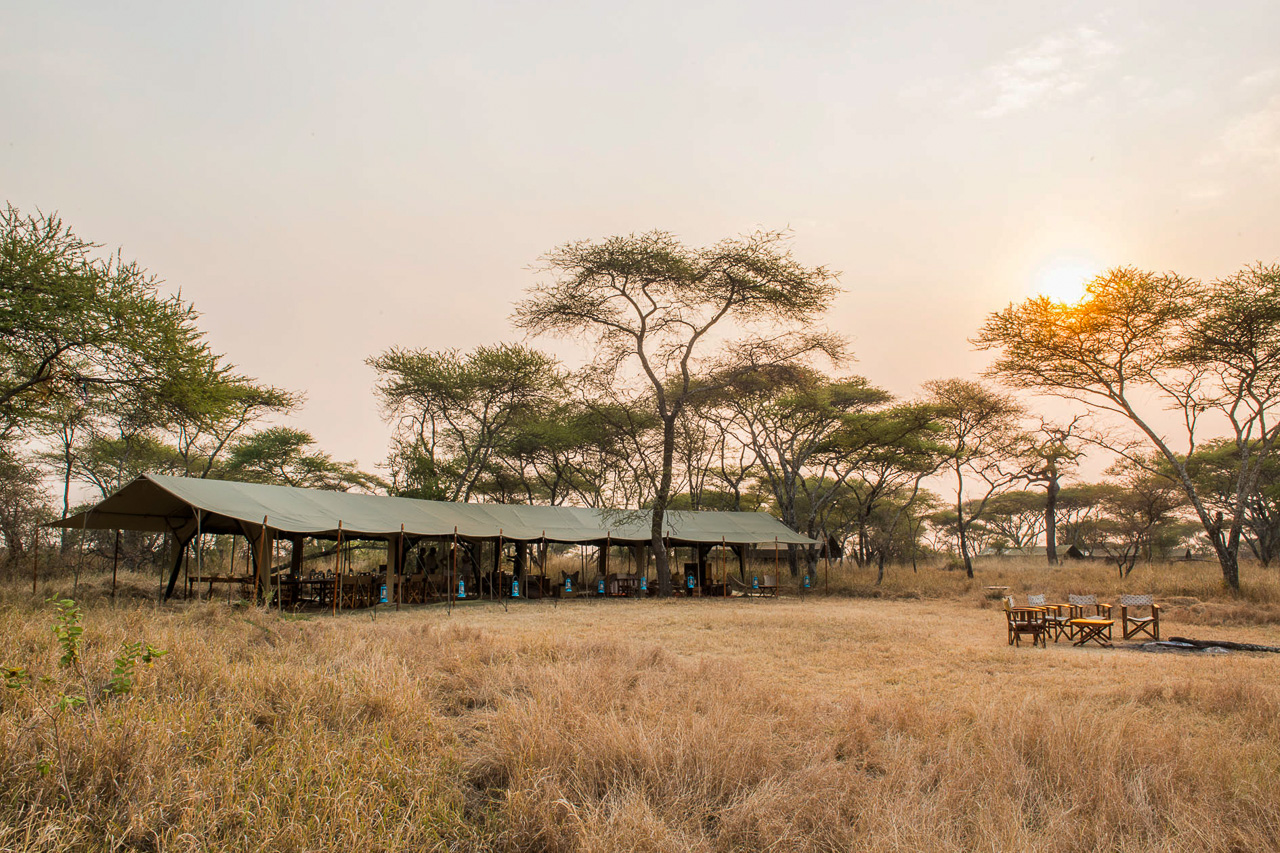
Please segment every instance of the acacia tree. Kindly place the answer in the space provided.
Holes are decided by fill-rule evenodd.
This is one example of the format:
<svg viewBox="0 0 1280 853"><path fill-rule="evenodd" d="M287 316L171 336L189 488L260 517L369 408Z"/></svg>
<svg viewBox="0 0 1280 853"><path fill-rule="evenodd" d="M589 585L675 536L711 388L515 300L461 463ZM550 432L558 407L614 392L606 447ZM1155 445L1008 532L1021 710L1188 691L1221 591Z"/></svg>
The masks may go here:
<svg viewBox="0 0 1280 853"><path fill-rule="evenodd" d="M999 351L990 373L1014 385L1075 400L1126 419L1141 437L1134 443L1099 434L1091 440L1137 462L1144 458L1137 448L1145 446L1171 471L1185 493L1218 558L1226 585L1239 589L1239 549L1249 500L1280 435L1275 409L1280 402L1280 266L1255 265L1208 284L1179 276L1123 268L1111 269L1088 284L1085 298L1072 306L1038 296L990 315L974 343L980 348ZM1218 515L1206 501L1185 461L1196 452L1206 420L1210 428L1223 428L1234 445L1238 466L1229 511ZM1167 433L1161 413L1171 410L1181 416L1176 438Z"/></svg>
<svg viewBox="0 0 1280 853"><path fill-rule="evenodd" d="M1104 487L1100 496L1100 505L1103 513L1102 544L1123 578L1130 573L1139 558L1150 563L1158 550L1170 548L1187 535L1186 525L1178 520L1179 510L1188 503L1176 480L1168 475L1155 472L1160 460L1153 458L1132 460L1121 458L1106 471L1116 479Z"/></svg>
<svg viewBox="0 0 1280 853"><path fill-rule="evenodd" d="M1280 459L1273 454L1261 465L1258 479L1253 494L1249 495L1246 503L1244 540L1262 567L1269 567L1280 554ZM1187 459L1188 469L1206 503L1217 513L1230 513L1235 500L1235 491L1238 474L1238 458L1234 444L1225 440L1208 441Z"/></svg>
<svg viewBox="0 0 1280 853"><path fill-rule="evenodd" d="M1026 454L1028 461L1025 476L1026 482L1045 485L1045 498L1043 504L1043 529L1045 536L1047 561L1049 565L1057 565L1057 505L1062 486L1062 478L1076 467L1083 455L1080 435L1082 420L1077 416L1065 425L1056 424L1042 420L1039 429L1030 435L1031 442Z"/></svg>
<svg viewBox="0 0 1280 853"><path fill-rule="evenodd" d="M1005 539L1014 548L1028 553L1035 545L1041 533L1045 532L1046 518L1044 502L1037 494L1027 491L1010 491L995 496L990 500L982 517L985 525L989 530Z"/></svg>
<svg viewBox="0 0 1280 853"><path fill-rule="evenodd" d="M1027 442L1018 424L1023 408L1010 397L995 391L979 383L960 379L928 381L924 387L928 394L926 402L933 406L940 429L934 440L942 449L944 466L955 479L953 528L967 577L974 577L969 538L972 526L979 521L992 497L1007 490L1026 476L1027 464L1023 455Z"/></svg>
<svg viewBox="0 0 1280 853"><path fill-rule="evenodd" d="M677 423L690 402L711 389L695 377L709 374L710 361L742 360L753 364L783 362L833 342L829 336L804 332L825 310L836 293L835 275L824 267L806 267L792 258L782 233L759 232L701 248L686 247L665 231L565 244L543 257L544 271L555 277L550 283L535 286L515 310L515 324L530 333L592 338L596 367L625 385L625 370L638 369L644 389L662 425L662 453L651 507L651 543L657 564L660 595L671 594L670 570L663 538L663 522L672 491ZM731 326L752 339L717 348L714 338Z"/></svg>
<svg viewBox="0 0 1280 853"><path fill-rule="evenodd" d="M194 380L214 358L195 325L196 311L178 296L160 294L158 281L136 263L125 263L119 255L99 257L99 246L82 240L55 215L25 215L10 204L0 214L0 438L29 433L40 419L92 392L125 387L158 395L166 384Z"/></svg>
<svg viewBox="0 0 1280 853"><path fill-rule="evenodd" d="M726 383L715 399L731 416L733 425L750 449L759 469L758 481L769 491L775 509L784 524L813 538L821 537L820 524L855 469L854 459L880 437L874 433L874 422L860 418L887 404L892 396L858 376L834 379L804 365L787 365L775 369L758 371ZM788 555L793 576L800 573L794 549ZM810 552L810 570L816 556Z"/></svg>
<svg viewBox="0 0 1280 853"><path fill-rule="evenodd" d="M214 472L231 445L257 424L272 416L289 414L303 402L302 395L261 383L251 378L234 373L231 365L219 362L209 365L200 381L173 390L164 401L164 429L171 437L183 464L183 475L207 478Z"/></svg>
<svg viewBox="0 0 1280 853"><path fill-rule="evenodd" d="M1102 501L1110 487L1105 484L1084 483L1065 486L1059 492L1055 511L1059 541L1086 553L1095 551L1101 541Z"/></svg>
<svg viewBox="0 0 1280 853"><path fill-rule="evenodd" d="M562 376L555 358L519 344L481 346L465 355L457 350L434 351L393 348L366 362L380 374L376 389L386 418L397 424L390 464L395 493L412 497L468 501L488 474L492 473L495 454L517 424L530 418L555 399L554 392L562 386Z"/></svg>
<svg viewBox="0 0 1280 853"><path fill-rule="evenodd" d="M232 447L223 471L229 478L244 481L335 491L368 491L384 485L378 478L359 470L355 463L334 460L329 454L314 448L315 440L309 432L285 427L271 427L257 432L238 440Z"/></svg>

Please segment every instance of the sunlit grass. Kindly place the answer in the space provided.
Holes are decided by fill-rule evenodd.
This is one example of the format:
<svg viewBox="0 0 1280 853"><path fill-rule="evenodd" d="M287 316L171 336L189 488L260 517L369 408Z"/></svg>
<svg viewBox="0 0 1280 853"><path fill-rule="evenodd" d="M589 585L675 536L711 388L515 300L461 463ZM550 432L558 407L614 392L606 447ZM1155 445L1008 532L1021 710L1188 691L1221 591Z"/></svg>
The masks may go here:
<svg viewBox="0 0 1280 853"><path fill-rule="evenodd" d="M831 567L831 596L720 600L487 603L298 616L222 603L151 604L156 579L128 575L113 609L98 575L84 583L87 671L103 672L120 640L143 636L172 653L140 674L137 692L77 718L63 731L73 802L38 762L51 748L26 695L7 694L0 716L0 849L530 850L1202 850L1275 849L1280 843L1280 655L1183 656L1050 645L1047 650L1007 646L1002 615L984 587L1005 584L1017 592L1149 590L1184 601L1166 610L1165 632L1280 645L1272 575L1248 572L1245 597L1224 596L1206 564L1141 567L1124 583L1104 567L983 565L972 583L959 572L891 567L879 589L870 570ZM0 613L0 663L57 672L49 609L20 587L6 585Z"/></svg>

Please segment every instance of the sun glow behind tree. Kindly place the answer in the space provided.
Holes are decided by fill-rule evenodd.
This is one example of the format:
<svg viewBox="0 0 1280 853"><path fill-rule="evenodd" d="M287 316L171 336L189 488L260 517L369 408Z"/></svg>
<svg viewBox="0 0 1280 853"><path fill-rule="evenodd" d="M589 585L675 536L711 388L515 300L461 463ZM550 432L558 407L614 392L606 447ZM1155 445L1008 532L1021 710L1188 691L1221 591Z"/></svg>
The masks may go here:
<svg viewBox="0 0 1280 853"><path fill-rule="evenodd" d="M1077 304L1085 295L1086 287L1102 270L1102 265L1086 256L1076 255L1060 255L1046 261L1037 268L1032 276L1028 290L1030 296L1044 296L1056 303L1069 304Z"/></svg>

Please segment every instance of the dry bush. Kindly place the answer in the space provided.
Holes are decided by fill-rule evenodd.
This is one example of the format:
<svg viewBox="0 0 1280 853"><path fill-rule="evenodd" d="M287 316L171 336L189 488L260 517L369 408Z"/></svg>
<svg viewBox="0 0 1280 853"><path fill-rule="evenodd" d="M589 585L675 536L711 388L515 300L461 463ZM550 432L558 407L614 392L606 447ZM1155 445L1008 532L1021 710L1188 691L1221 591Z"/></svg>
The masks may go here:
<svg viewBox="0 0 1280 853"><path fill-rule="evenodd" d="M51 748L26 694L8 693L0 707L0 849L727 850L1236 850L1280 847L1280 688L1275 676L1280 657L1169 655L1051 645L1048 650L1008 647L1002 619L981 591L999 572L1029 588L1049 570L983 567L978 581L947 597L926 589L914 601L811 597L749 600L524 602L504 609L491 603L296 617L253 607L104 599L98 577L86 585L86 669L101 674L121 639L143 637L172 652L140 675L136 691L76 717L63 736L73 799L37 763ZM58 671L48 607L11 588L0 611L0 663ZM1215 638L1280 645L1275 625L1244 621ZM1170 608L1165 631L1185 633L1195 604ZM1169 580L1170 588L1195 587L1188 577ZM1196 600L1224 608L1254 604Z"/></svg>

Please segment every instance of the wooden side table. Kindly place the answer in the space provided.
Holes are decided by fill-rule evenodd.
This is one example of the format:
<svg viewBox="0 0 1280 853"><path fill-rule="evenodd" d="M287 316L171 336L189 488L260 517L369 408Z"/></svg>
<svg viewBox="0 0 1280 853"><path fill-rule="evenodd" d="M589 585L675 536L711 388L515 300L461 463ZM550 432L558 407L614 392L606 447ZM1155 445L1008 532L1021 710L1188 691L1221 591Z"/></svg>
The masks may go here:
<svg viewBox="0 0 1280 853"><path fill-rule="evenodd" d="M1095 618L1078 618L1069 620L1069 624L1076 630L1076 637L1073 646L1083 646L1090 642L1106 648L1112 647L1111 638L1111 629L1115 620Z"/></svg>

